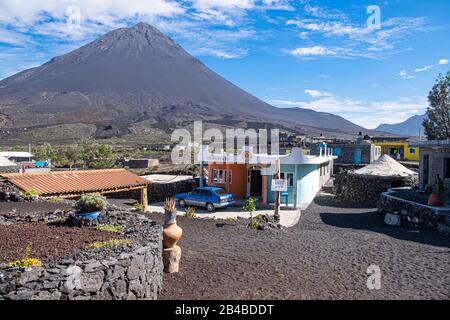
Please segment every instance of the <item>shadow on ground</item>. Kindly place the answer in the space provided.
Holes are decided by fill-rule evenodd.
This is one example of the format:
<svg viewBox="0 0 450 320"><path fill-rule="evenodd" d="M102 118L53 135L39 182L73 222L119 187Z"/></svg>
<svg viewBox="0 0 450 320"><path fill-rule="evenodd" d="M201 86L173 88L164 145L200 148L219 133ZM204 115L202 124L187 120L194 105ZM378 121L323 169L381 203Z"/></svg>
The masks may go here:
<svg viewBox="0 0 450 320"><path fill-rule="evenodd" d="M332 213L326 212L319 215L325 224L340 228L360 230L365 230L387 235L394 238L402 240L411 241L434 246L450 248L450 237L439 233L435 231L421 229L419 230L413 228L403 227L398 227L385 225L382 219L376 212L372 211L373 212L351 213Z"/></svg>
<svg viewBox="0 0 450 320"><path fill-rule="evenodd" d="M323 196L319 196L314 199L314 203L318 204L316 205L324 206L340 208L352 208L373 209L376 207L375 206L371 204L367 204L351 203L347 201L342 201L333 197L335 195L324 193ZM332 199L332 201L329 200Z"/></svg>

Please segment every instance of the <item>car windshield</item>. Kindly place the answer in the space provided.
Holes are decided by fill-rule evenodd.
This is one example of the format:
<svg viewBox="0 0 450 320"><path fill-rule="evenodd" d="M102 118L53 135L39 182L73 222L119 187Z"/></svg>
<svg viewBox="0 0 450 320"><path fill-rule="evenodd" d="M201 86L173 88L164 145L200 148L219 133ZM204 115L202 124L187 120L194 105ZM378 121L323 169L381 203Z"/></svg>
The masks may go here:
<svg viewBox="0 0 450 320"><path fill-rule="evenodd" d="M228 195L229 193L227 192L223 189L218 189L213 191L215 192L215 193L220 196Z"/></svg>

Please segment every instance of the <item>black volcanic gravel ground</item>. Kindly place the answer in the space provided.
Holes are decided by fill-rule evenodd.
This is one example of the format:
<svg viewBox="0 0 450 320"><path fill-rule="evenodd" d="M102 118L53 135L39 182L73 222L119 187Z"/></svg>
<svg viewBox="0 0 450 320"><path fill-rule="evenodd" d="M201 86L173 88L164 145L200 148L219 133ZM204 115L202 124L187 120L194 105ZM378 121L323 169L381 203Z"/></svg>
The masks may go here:
<svg viewBox="0 0 450 320"><path fill-rule="evenodd" d="M6 213L10 212L14 210L18 214L26 214L38 212L52 212L56 210L68 210L72 209L72 205L68 204L56 202L43 202L0 202L0 213Z"/></svg>
<svg viewBox="0 0 450 320"><path fill-rule="evenodd" d="M244 222L224 222L178 217L178 224L185 230L180 244L183 251L179 274L164 274L163 289L158 299L450 299L450 237L433 232L417 231L410 229L386 226L377 216L374 208L359 208L344 202L339 202L329 195L321 193L309 208L302 213L299 224L292 228L281 230L257 231L247 229ZM380 290L367 290L367 267L373 264L379 265L382 273ZM162 222L162 215L151 214L155 220Z"/></svg>

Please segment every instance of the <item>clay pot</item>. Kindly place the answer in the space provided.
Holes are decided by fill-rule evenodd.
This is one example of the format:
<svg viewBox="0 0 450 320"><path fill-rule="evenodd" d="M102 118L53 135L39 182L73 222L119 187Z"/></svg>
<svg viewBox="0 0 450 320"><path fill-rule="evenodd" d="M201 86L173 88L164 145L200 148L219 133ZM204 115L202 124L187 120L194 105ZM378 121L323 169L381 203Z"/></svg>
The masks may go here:
<svg viewBox="0 0 450 320"><path fill-rule="evenodd" d="M442 195L440 194L438 194L432 193L428 200L428 205L433 206L444 206L444 203L442 199Z"/></svg>
<svg viewBox="0 0 450 320"><path fill-rule="evenodd" d="M173 248L177 243L181 237L183 232L182 228L180 227L175 223L172 224L164 226L163 235L163 244L164 248Z"/></svg>

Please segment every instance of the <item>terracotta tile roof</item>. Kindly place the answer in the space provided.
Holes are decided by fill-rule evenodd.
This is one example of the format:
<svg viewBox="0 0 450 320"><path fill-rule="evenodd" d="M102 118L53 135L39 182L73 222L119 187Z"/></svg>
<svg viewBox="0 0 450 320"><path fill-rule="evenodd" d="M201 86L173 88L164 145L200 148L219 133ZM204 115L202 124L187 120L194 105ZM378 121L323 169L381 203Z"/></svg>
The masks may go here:
<svg viewBox="0 0 450 320"><path fill-rule="evenodd" d="M148 181L131 172L124 169L107 169L103 170L64 171L38 173L24 173L0 174L0 176L9 181L24 191L29 191L33 190L38 191L42 196L59 195L93 193L97 192L102 193L121 189L142 187L148 185Z"/></svg>

